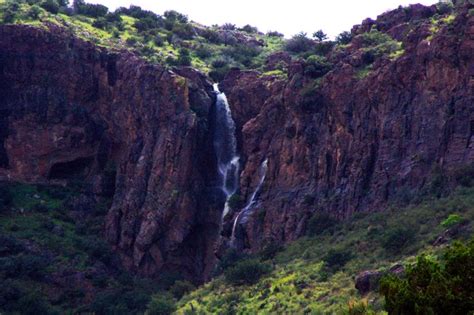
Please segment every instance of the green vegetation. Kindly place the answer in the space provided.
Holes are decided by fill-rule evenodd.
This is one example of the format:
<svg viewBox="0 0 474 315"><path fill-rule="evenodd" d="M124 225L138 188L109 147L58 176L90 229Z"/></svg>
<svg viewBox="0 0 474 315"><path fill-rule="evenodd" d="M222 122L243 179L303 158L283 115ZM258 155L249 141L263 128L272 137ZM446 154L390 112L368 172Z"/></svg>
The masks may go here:
<svg viewBox="0 0 474 315"><path fill-rule="evenodd" d="M244 69L263 69L264 62L267 56L276 51L281 50L284 40L277 32L271 32L267 35L259 32L257 28L248 25L238 28L231 24L225 24L221 26L206 27L188 20L187 16L175 11L166 11L162 16L133 5L128 8L119 8L114 12L109 12L107 7L97 4L89 4L82 0L77 0L73 2L72 8L67 6L67 1L49 0L7 0L0 3L0 23L10 23L27 24L45 28L50 23L67 28L79 37L94 44L114 50L132 50L150 62L164 64L171 67L176 66L193 66L208 74L215 80L221 80L226 73L233 67Z"/></svg>
<svg viewBox="0 0 474 315"><path fill-rule="evenodd" d="M373 63L377 59L385 55L390 55L391 58L395 58L399 56L403 53L402 43L394 40L387 34L380 32L374 28L369 32L363 33L361 36L364 47L362 50L362 59L363 63L367 65Z"/></svg>
<svg viewBox="0 0 474 315"><path fill-rule="evenodd" d="M406 276L402 278L391 276L386 277L381 280L381 292L385 296L386 310L391 314L468 314L474 310L474 239L466 244L457 241L445 251L439 259L425 255L419 256L415 264L407 267Z"/></svg>
<svg viewBox="0 0 474 315"><path fill-rule="evenodd" d="M102 237L105 212L110 207L110 200L106 199L95 202L87 194L82 183L77 182L66 187L25 185L0 183L0 280L2 284L0 288L0 313L41 314L85 313L108 314L132 314L145 312L153 294L158 294L172 285L172 291L178 298L193 288L189 283L172 280L167 285L165 281L158 282L131 275L121 270L118 260ZM84 303L91 298L91 303ZM82 279L72 281L67 279Z"/></svg>
<svg viewBox="0 0 474 315"><path fill-rule="evenodd" d="M233 266L227 269L224 273L225 279L228 283L236 285L247 284L252 284L256 282L264 275L268 273L271 269L271 266L256 259L250 259L238 262Z"/></svg>
<svg viewBox="0 0 474 315"><path fill-rule="evenodd" d="M457 214L450 214L445 220L441 222L441 225L446 228L449 228L457 225L462 222L463 222L463 217Z"/></svg>
<svg viewBox="0 0 474 315"><path fill-rule="evenodd" d="M443 247L431 245L447 230L440 224L453 214L463 217L464 224L451 225L451 236L460 239L466 239L470 237L474 220L474 188L460 187L449 196L441 198L426 196L424 201L419 204L401 208L395 205L379 213L358 213L349 220L335 221L320 213L316 213L308 223L309 234L283 248L273 245L274 249L264 250L261 255L247 256L230 251L223 259L220 267L224 274L185 296L178 303L177 314L228 313L294 313L341 314L385 314L384 298L376 292L371 292L364 300L354 287L354 276L364 270L387 270L397 263L408 265L414 263L417 255L423 253L434 257L443 252ZM237 282L229 281L226 275L226 270L235 270L233 266L259 265L265 263L273 266L269 272L262 274L258 281L245 282L245 267L239 268L242 278L234 277Z"/></svg>
<svg viewBox="0 0 474 315"><path fill-rule="evenodd" d="M158 294L152 296L151 300L147 306L146 315L168 315L172 313L176 310L176 306L175 305L176 301L170 296L166 294Z"/></svg>

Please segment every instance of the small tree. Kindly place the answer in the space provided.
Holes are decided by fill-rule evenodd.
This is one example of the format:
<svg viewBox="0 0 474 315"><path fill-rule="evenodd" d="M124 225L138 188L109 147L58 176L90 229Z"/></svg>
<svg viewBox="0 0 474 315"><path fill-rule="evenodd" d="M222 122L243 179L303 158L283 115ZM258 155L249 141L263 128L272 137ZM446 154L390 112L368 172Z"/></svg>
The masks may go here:
<svg viewBox="0 0 474 315"><path fill-rule="evenodd" d="M232 30L230 31L236 30L236 28L235 24L230 23L226 23L224 24L220 27L224 30Z"/></svg>
<svg viewBox="0 0 474 315"><path fill-rule="evenodd" d="M313 34L313 39L314 37L317 41L321 42L328 39L327 33L326 35L322 30L319 30L314 33Z"/></svg>
<svg viewBox="0 0 474 315"><path fill-rule="evenodd" d="M177 60L177 64L180 66L190 66L192 61L189 50L185 48L181 48L179 51L179 56Z"/></svg>
<svg viewBox="0 0 474 315"><path fill-rule="evenodd" d="M314 42L309 38L307 37L307 33L301 32L292 37L291 39L287 41L285 48L288 51L295 53L300 53L308 51L314 46Z"/></svg>
<svg viewBox="0 0 474 315"><path fill-rule="evenodd" d="M240 29L240 30L250 34L258 33L258 28L256 27L254 27L248 24L244 26Z"/></svg>
<svg viewBox="0 0 474 315"><path fill-rule="evenodd" d="M352 35L350 32L346 31L345 31L341 33L336 37L336 43L342 45L346 45L350 43L352 39Z"/></svg>
<svg viewBox="0 0 474 315"><path fill-rule="evenodd" d="M55 0L44 0L40 5L47 11L53 14L57 14L59 11L60 6L58 2Z"/></svg>

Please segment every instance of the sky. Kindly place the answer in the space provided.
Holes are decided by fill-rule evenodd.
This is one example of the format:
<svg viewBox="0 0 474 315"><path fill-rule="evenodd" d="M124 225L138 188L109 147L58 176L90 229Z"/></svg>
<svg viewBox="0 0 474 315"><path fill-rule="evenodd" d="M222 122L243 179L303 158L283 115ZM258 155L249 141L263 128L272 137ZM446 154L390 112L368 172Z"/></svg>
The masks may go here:
<svg viewBox="0 0 474 315"><path fill-rule="evenodd" d="M105 5L112 10L121 6L127 7L131 4L137 5L161 15L165 10L175 10L188 16L190 20L206 25L230 23L240 26L248 24L258 27L260 31L276 30L288 37L302 31L310 35L321 28L331 39L343 31L350 31L353 25L359 24L367 17L374 18L385 11L396 8L400 5L404 6L415 3L430 5L438 2L438 0L291 0L287 1L279 0L153 0L86 0L90 3L99 3Z"/></svg>

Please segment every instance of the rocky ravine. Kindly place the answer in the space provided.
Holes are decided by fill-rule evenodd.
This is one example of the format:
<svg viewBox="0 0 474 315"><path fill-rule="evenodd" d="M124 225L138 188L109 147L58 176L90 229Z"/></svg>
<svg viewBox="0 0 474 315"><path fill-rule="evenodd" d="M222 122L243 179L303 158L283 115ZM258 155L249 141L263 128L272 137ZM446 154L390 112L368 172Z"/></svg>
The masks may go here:
<svg viewBox="0 0 474 315"><path fill-rule="evenodd" d="M0 27L0 180L61 184L68 180L83 178L92 185L91 192L97 196L110 196L114 199L105 224L105 236L121 256L125 267L148 276L158 276L164 271L177 271L191 279L202 281L209 275L214 263L214 251L219 235L223 198L216 190L216 164L212 143L213 96L211 83L202 75L191 69L179 69L173 72L145 63L128 52L109 52L75 38L52 25L52 31L17 25ZM384 58L377 60L368 76L359 80L356 74L361 65L357 37L343 54L332 56L335 66L311 93L302 92L314 81L305 74L305 65L299 62L289 63L288 80L265 76L255 72L232 71L221 85L228 97L237 126L237 141L243 169L240 178L240 194L247 200L258 183L258 167L268 158L268 168L259 199L246 224L236 226L237 247L256 251L269 241L287 242L301 236L310 215L316 211L328 211L342 218L356 211L376 210L403 195L414 194L428 185L434 169L452 170L474 162L474 129L473 80L474 22L466 7L460 11L454 21L440 30L429 40L429 18L434 8L414 7L409 15L401 9L383 15L376 21L368 21L353 30L355 36L374 25L404 43L405 53L395 60ZM229 239L236 210L225 218L222 233L224 240Z"/></svg>

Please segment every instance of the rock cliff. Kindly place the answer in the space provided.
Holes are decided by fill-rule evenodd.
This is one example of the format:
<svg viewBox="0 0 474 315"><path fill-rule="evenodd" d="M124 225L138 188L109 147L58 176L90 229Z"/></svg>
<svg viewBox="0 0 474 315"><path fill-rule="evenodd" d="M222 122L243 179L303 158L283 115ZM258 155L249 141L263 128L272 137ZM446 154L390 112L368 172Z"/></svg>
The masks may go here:
<svg viewBox="0 0 474 315"><path fill-rule="evenodd" d="M367 21L353 30L354 38L344 54L331 56L335 62L333 70L323 77L316 80L307 75L306 66L303 62L294 62L288 65L288 80L251 71L232 71L221 85L227 95L238 127L239 148L245 165L241 174L241 195L247 200L257 183L258 168L263 159L268 158L268 172L258 205L253 211L251 220L246 224L241 224L236 235L240 248L258 249L272 241L291 241L303 235L308 218L315 212L325 211L342 218L358 211L382 210L388 203L409 200L429 188L431 180L437 173L449 173L474 162L474 19L466 7L458 13L455 19L432 35L432 23L429 18L435 14L435 8L416 5L407 10L402 8L382 15L375 21ZM360 34L374 27L402 41L403 53L397 58L383 57L376 60L367 76L357 75L361 68ZM224 225L223 235L230 238L231 228L237 214L228 217Z"/></svg>
<svg viewBox="0 0 474 315"><path fill-rule="evenodd" d="M241 157L240 194L243 200L249 199L259 182L259 166L268 158L268 169L256 203L246 223L236 224L235 235L237 248L256 251L269 242L288 242L303 235L309 216L318 211L326 211L342 219L357 211L382 210L388 203L411 198L428 187L434 175L455 170L474 162L474 20L467 5L434 33L430 19L437 11L432 7L413 6L410 10L398 9L354 28L352 42L344 50L331 52L332 71L316 79L304 62L291 60L284 54L288 78L232 69L220 86L227 95L237 127L238 150ZM224 199L216 187L216 162L212 144L214 97L211 84L205 76L190 68L171 70L147 63L129 52L107 50L76 38L63 29L52 25L45 29L22 25L2 25L0 31L0 180L60 184L81 180L89 184L91 195L111 197L113 201L104 226L106 238L119 253L126 268L144 275L156 277L165 271L176 272L197 281L205 280L213 268L215 247L220 237L230 241L234 221L238 214L236 209L228 214L220 228ZM362 48L362 34L374 28L400 42L403 48L396 56L381 56L367 66L367 55Z"/></svg>
<svg viewBox="0 0 474 315"><path fill-rule="evenodd" d="M0 179L14 181L64 184L69 181L79 179L91 184L91 193L97 196L113 196L113 202L105 224L105 235L115 249L121 253L125 267L145 275L156 276L161 270L178 271L188 277L200 279L212 267L214 238L218 231L220 210L211 206L208 185L213 163L207 160L208 112L213 103L212 87L205 77L192 69L182 69L179 75L161 67L148 64L128 52L110 52L78 39L53 26L48 30L25 26L0 26L0 107L2 127L0 137Z"/></svg>

